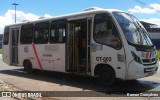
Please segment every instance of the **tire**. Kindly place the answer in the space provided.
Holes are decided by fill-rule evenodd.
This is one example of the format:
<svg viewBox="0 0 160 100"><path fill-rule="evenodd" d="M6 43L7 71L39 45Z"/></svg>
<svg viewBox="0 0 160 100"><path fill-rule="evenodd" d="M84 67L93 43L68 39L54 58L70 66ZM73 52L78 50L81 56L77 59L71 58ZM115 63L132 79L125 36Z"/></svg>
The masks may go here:
<svg viewBox="0 0 160 100"><path fill-rule="evenodd" d="M106 86L110 86L114 84L113 83L115 82L115 74L114 70L108 67L109 68L105 67L103 67L99 69L98 74L98 78L101 83Z"/></svg>
<svg viewBox="0 0 160 100"><path fill-rule="evenodd" d="M31 62L27 60L27 61L24 62L24 69L27 73L32 74L33 72L33 70Z"/></svg>
<svg viewBox="0 0 160 100"><path fill-rule="evenodd" d="M139 81L137 79L133 79L131 80L127 80L127 82L132 83L137 83Z"/></svg>

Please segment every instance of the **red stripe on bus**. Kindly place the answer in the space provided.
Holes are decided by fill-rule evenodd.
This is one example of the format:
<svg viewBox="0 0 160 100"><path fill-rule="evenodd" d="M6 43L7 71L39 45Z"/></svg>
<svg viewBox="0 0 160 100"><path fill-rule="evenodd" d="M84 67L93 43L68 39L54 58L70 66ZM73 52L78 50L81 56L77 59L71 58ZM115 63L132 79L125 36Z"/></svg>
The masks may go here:
<svg viewBox="0 0 160 100"><path fill-rule="evenodd" d="M39 58L34 44L32 44L32 48L33 46L34 53L36 57L37 63L38 61L39 69L42 70L42 66Z"/></svg>
<svg viewBox="0 0 160 100"><path fill-rule="evenodd" d="M149 59L149 52L147 52L146 55L146 59Z"/></svg>

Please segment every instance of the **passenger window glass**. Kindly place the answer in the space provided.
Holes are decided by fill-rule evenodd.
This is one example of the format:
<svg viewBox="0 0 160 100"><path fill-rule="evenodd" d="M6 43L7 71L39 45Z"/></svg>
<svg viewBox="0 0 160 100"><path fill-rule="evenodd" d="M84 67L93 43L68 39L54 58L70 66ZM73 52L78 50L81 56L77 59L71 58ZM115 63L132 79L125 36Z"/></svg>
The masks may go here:
<svg viewBox="0 0 160 100"><path fill-rule="evenodd" d="M6 27L4 31L3 43L4 45L8 45L9 39L9 27Z"/></svg>
<svg viewBox="0 0 160 100"><path fill-rule="evenodd" d="M94 38L96 42L102 44L110 46L114 48L119 49L121 46L121 42L119 36L119 34L116 27L115 26L111 18L111 17L106 14L99 14L95 16L95 21L94 34Z"/></svg>
<svg viewBox="0 0 160 100"><path fill-rule="evenodd" d="M31 44L32 43L33 35L33 24L28 24L26 25L22 25L21 30L20 43L23 44Z"/></svg>
<svg viewBox="0 0 160 100"><path fill-rule="evenodd" d="M50 39L50 43L64 43L65 41L65 37L66 25L66 21L65 20L62 20L58 21L53 21L51 24L51 28Z"/></svg>
<svg viewBox="0 0 160 100"><path fill-rule="evenodd" d="M34 38L34 43L39 44L44 44L48 43L49 27L49 22L41 22L43 23L39 23L35 25L35 30L34 35L35 33Z"/></svg>

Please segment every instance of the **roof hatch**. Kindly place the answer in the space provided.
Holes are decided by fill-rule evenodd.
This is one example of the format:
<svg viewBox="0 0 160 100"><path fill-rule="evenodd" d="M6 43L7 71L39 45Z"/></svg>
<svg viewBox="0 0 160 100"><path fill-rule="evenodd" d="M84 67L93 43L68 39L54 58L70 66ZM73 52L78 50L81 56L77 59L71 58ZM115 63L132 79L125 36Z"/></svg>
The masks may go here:
<svg viewBox="0 0 160 100"><path fill-rule="evenodd" d="M88 11L95 10L101 10L103 8L95 7L92 7L84 9L84 11Z"/></svg>

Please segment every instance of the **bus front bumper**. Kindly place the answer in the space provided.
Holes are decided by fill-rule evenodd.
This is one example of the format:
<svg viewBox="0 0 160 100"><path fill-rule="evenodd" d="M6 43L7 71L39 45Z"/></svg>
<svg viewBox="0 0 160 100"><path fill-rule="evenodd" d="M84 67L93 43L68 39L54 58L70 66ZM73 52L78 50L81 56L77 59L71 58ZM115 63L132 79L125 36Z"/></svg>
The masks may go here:
<svg viewBox="0 0 160 100"><path fill-rule="evenodd" d="M158 69L159 63L159 61L157 61L157 63L152 65L148 65L144 66L145 65L140 64L133 60L134 61L131 61L128 67L128 71L126 79L129 80L131 80L145 77L154 75L154 73L155 75Z"/></svg>

